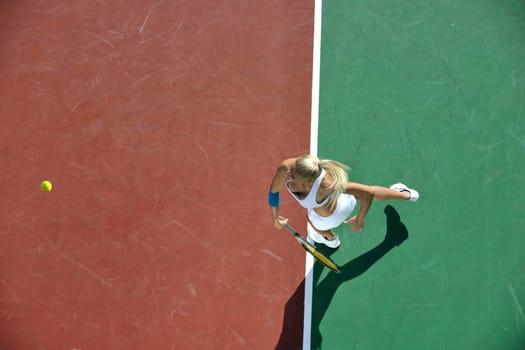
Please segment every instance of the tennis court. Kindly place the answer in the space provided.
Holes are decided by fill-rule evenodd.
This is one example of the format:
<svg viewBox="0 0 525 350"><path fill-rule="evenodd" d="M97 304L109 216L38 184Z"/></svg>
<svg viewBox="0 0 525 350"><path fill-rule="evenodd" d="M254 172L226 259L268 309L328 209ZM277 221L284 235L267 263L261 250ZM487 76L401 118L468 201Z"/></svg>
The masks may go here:
<svg viewBox="0 0 525 350"><path fill-rule="evenodd" d="M525 38L525 3L521 0L436 2L392 1L184 1L72 2L0 1L0 104L3 194L0 198L0 349L326 349L393 349L522 350L525 346L525 299L523 212L525 156ZM320 248L343 268L339 275L311 262L289 234L273 229L266 195L276 167L282 159L310 152L351 165L351 180L387 186L401 180L421 191L420 202L373 203L362 234L341 227L342 245L336 252ZM289 196L282 194L282 211L296 229L305 233L304 213ZM40 192L39 183L47 178L54 184L51 193Z"/></svg>
<svg viewBox="0 0 525 350"><path fill-rule="evenodd" d="M525 28L525 3L521 1L462 1L453 2L375 1L324 1L323 6L319 124L319 153L321 157L339 159L354 167L350 175L355 181L386 185L402 180L420 190L421 198L418 203L391 203L406 226L408 237L399 247L382 243L386 230L385 204L375 203L368 217L366 231L358 234L342 229L344 241L332 258L348 263L346 274L335 276L323 273L315 277L312 331L312 348L335 349L525 349L525 320L522 309L525 293L523 246L525 242L522 198L524 194L521 176L525 166L524 150L525 44L522 34Z"/></svg>
<svg viewBox="0 0 525 350"><path fill-rule="evenodd" d="M290 247L288 239L272 229L266 198L268 184L278 162L285 154L308 151L310 101L313 2L293 1L282 2L144 1L49 1L0 2L1 39L0 62L2 176L0 267L0 349L200 349L273 348L281 336L284 306L304 277L304 253ZM302 340L302 305L298 306L297 319L288 335L298 345ZM41 193L38 186L46 178L54 184L51 193ZM300 212L289 211L298 223Z"/></svg>

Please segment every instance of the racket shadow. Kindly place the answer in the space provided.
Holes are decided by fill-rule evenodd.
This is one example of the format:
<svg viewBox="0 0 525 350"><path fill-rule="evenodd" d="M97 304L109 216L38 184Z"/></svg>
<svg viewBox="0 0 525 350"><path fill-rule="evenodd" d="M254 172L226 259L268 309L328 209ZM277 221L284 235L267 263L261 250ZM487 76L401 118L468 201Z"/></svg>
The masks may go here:
<svg viewBox="0 0 525 350"><path fill-rule="evenodd" d="M312 309L312 330L311 339L312 349L321 349L322 341L322 336L319 329L319 326L339 286L363 274L391 250L395 247L403 243L408 237L408 231L405 225L401 221L399 214L390 204L383 209L386 216L386 232L384 240L375 247L363 254L341 266L341 272L337 274L335 273L330 273L321 281L319 281L322 264L316 264L314 270L314 296L315 302Z"/></svg>

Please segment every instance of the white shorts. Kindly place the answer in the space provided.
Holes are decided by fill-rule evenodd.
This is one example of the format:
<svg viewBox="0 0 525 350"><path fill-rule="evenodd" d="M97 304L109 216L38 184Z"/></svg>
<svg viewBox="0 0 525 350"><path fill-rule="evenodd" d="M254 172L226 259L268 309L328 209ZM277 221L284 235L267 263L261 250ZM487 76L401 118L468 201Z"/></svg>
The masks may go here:
<svg viewBox="0 0 525 350"><path fill-rule="evenodd" d="M323 217L318 214L312 209L308 209L308 217L314 226L319 230L325 231L330 230L337 227L342 223L349 217L356 205L356 200L354 196L345 194L343 194L339 197L335 211L331 215L327 217Z"/></svg>

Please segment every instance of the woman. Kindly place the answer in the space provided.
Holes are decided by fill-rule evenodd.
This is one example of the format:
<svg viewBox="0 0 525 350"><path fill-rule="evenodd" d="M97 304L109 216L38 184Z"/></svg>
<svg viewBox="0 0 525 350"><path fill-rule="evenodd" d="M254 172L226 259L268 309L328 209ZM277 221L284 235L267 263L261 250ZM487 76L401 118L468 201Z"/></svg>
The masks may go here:
<svg viewBox="0 0 525 350"><path fill-rule="evenodd" d="M418 200L419 194L416 190L412 189L401 183L394 184L389 188L378 186L370 186L348 181L347 166L333 160L321 160L311 155L302 155L304 156L284 160L280 165L272 181L269 193L269 202L272 212L274 225L281 230L289 219L279 216L280 194L281 189L284 185L291 194L308 212L307 216L308 224L307 228L308 236L315 242L324 244L332 248L337 248L340 244L339 236L331 230L337 227L342 223L351 223L353 231L363 231L365 218L373 200L409 200L414 202ZM355 207L359 201L359 209L356 215L346 221Z"/></svg>

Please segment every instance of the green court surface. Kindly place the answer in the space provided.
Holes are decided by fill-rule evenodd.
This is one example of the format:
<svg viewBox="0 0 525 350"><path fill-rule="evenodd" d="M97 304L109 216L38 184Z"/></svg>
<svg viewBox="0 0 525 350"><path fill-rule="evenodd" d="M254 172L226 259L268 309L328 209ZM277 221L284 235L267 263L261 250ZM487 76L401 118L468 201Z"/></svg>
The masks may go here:
<svg viewBox="0 0 525 350"><path fill-rule="evenodd" d="M420 191L420 202L375 202L368 215L364 233L353 233L348 226L339 229L343 245L331 256L345 268L339 276L315 266L312 324L312 349L388 349L525 350L525 229L524 208L525 136L525 0L392 1L331 1L323 2L318 156L337 159L351 166L350 178L356 182L388 186L400 180ZM386 221L385 208L390 204L406 227L409 237L398 246L385 245Z"/></svg>

